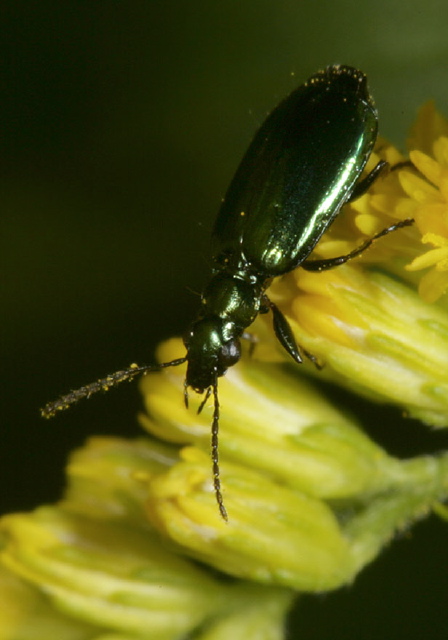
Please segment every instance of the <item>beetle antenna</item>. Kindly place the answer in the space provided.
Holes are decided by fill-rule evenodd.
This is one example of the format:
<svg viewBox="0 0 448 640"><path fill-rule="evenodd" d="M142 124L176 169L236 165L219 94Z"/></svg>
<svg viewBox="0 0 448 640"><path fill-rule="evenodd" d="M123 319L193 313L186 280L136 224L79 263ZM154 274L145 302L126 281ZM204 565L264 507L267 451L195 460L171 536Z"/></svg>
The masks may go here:
<svg viewBox="0 0 448 640"><path fill-rule="evenodd" d="M221 516L227 523L228 519L227 512L224 503L221 488L219 458L219 444L218 440L219 430L219 426L220 408L218 396L218 385L216 377L212 385L214 400L214 409L212 427L211 448L212 458L213 481L215 494Z"/></svg>
<svg viewBox="0 0 448 640"><path fill-rule="evenodd" d="M181 365L186 362L187 358L183 357L172 361L155 365L145 365L139 366L135 364L131 365L128 369L118 371L105 377L71 392L59 398L58 400L48 403L41 411L42 416L46 418L52 417L59 411L67 409L72 405L84 398L90 398L91 395L101 391L107 391L123 382L133 380L136 376L153 371L158 371L168 367Z"/></svg>

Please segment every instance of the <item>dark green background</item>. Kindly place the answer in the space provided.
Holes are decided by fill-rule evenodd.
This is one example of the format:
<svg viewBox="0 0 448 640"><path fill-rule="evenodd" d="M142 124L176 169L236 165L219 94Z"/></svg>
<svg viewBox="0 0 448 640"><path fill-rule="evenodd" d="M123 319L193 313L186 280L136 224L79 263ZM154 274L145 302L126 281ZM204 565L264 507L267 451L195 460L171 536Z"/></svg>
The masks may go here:
<svg viewBox="0 0 448 640"><path fill-rule="evenodd" d="M222 195L250 138L266 113L299 82L329 63L347 63L367 71L379 111L381 132L400 144L420 102L433 96L448 116L448 3L443 2L270 1L250 0L111 2L59 2L2 2L0 9L1 83L0 106L1 150L0 192L1 354L2 368L0 450L0 510L26 509L59 496L66 454L93 433L138 434L134 417L140 401L134 384L84 404L48 423L39 418L38 407L61 393L136 361L151 361L155 343L184 329L197 306L197 295L209 274L208 234ZM329 595L304 598L291 623L291 639L448 638L448 527L433 519L400 540L360 576L354 587ZM372 434L393 452L401 455L447 447L447 437L431 434L421 425L402 424L397 413L368 406L364 419ZM362 404L336 392L337 401L363 412Z"/></svg>

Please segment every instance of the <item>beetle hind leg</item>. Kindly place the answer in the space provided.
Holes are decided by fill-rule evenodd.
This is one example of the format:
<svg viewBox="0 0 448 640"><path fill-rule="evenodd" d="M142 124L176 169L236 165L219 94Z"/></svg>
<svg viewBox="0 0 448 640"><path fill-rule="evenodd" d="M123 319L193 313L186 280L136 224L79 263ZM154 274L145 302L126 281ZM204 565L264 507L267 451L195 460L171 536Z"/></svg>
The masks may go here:
<svg viewBox="0 0 448 640"><path fill-rule="evenodd" d="M370 238L357 248L345 255L333 258L320 260L312 260L303 262L300 266L307 271L315 272L319 272L337 267L362 254L365 250L371 246L374 241L395 231L404 227L410 226L414 223L414 219L405 219L394 224L384 229Z"/></svg>
<svg viewBox="0 0 448 640"><path fill-rule="evenodd" d="M348 202L352 202L362 196L380 176L386 172L390 165L385 161L381 160L378 163L371 172L362 179L357 182L350 195Z"/></svg>

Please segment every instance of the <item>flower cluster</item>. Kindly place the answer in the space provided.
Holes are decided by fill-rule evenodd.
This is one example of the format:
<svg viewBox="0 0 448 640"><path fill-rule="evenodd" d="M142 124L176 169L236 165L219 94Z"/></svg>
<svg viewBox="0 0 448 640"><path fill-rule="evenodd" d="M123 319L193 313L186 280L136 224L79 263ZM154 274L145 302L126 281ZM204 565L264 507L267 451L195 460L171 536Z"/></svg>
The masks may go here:
<svg viewBox="0 0 448 640"><path fill-rule="evenodd" d="M392 536L432 510L442 513L442 502L448 498L448 453L399 461L373 442L353 419L330 403L313 380L321 377L376 401L386 402L432 426L448 427L448 307L445 293L448 287L448 125L430 103L421 110L410 139L408 158L383 140L378 144L368 169L384 158L392 168L365 195L347 206L316 248L319 259L347 254L369 237L400 220L413 217L415 224L383 237L356 260L320 274L299 269L273 282L268 294L288 318L299 345L315 356L324 367L318 372L311 363L300 368L286 361L273 335L269 317L259 317L251 329L260 338L251 357L248 353L219 383L221 476L229 523L220 518L214 495L209 450L213 403L208 402L198 416L199 398L192 398L188 412L182 401L184 366L146 375L141 385L146 410L139 419L148 436L134 441L115 438L93 438L83 449L72 454L67 469L67 489L60 503L27 513L4 516L0 522L0 626L4 640L56 637L60 640L177 640L188 636L197 640L252 639L279 640L284 636L284 619L298 593L328 591L352 582L365 565L373 560ZM166 362L185 355L180 340L170 340L159 348L159 361Z"/></svg>
<svg viewBox="0 0 448 640"><path fill-rule="evenodd" d="M447 369L447 296L443 294L448 288L448 124L429 103L420 112L409 142L409 160L384 141L380 141L369 162L369 170L380 160L386 160L390 166L388 174L375 182L367 193L348 206L316 247L315 254L322 258L346 254L369 237L400 220L415 219L415 225L394 232L378 241L357 259L330 271L315 273L299 269L274 282L269 294L287 316L293 328L297 342L326 364L322 375L363 395L399 405L408 414L434 426L446 427L448 404ZM264 332L264 338L269 341L269 332ZM427 251L427 243L435 247Z"/></svg>

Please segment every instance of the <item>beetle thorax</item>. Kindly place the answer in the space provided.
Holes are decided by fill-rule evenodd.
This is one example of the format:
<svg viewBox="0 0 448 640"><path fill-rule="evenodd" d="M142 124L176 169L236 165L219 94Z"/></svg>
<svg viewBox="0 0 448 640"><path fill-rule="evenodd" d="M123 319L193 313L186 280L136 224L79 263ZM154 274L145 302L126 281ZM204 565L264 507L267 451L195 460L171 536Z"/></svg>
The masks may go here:
<svg viewBox="0 0 448 640"><path fill-rule="evenodd" d="M215 274L203 293L201 310L198 319L193 323L184 339L187 350L187 358L188 364L186 381L187 385L200 392L214 384L217 378L223 375L227 369L240 359L240 338L245 329L251 324L259 312L263 290L261 285L250 283L238 276L221 271Z"/></svg>

